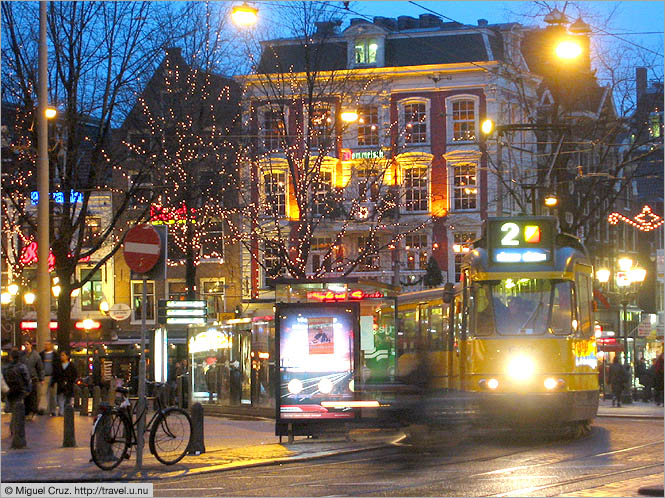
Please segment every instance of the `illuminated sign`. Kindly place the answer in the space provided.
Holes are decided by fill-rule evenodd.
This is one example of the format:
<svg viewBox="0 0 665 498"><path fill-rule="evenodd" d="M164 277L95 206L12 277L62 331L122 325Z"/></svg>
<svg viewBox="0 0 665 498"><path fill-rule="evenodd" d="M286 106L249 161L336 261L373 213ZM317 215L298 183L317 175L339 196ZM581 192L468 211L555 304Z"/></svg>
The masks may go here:
<svg viewBox="0 0 665 498"><path fill-rule="evenodd" d="M77 321L75 324L75 328L81 330L95 330L101 328L101 322L95 320L87 319L82 321Z"/></svg>
<svg viewBox="0 0 665 498"><path fill-rule="evenodd" d="M487 222L487 236L491 262L505 264L551 263L553 257L556 220L550 217L530 217L516 218L501 217L497 218L489 218Z"/></svg>
<svg viewBox="0 0 665 498"><path fill-rule="evenodd" d="M190 338L188 344L189 354L222 349L230 349L232 345L231 341L228 336L228 335L216 329L211 328Z"/></svg>
<svg viewBox="0 0 665 498"><path fill-rule="evenodd" d="M37 329L37 322L35 321L21 321L20 324L20 328L23 330L32 330ZM50 321L49 324L49 329L52 330L56 330L58 327L58 322L56 321Z"/></svg>
<svg viewBox="0 0 665 498"><path fill-rule="evenodd" d="M353 159L380 159L385 157L382 148L377 150L362 151L352 152L351 157Z"/></svg>
<svg viewBox="0 0 665 498"><path fill-rule="evenodd" d="M19 261L21 265L26 266L38 262L38 245L36 241L32 241L26 246L22 249ZM52 251L49 251L48 260L48 271L51 272L54 270L55 264L55 257ZM86 262L90 261L90 256L85 256L87 257L80 258L78 262Z"/></svg>
<svg viewBox="0 0 665 498"><path fill-rule="evenodd" d="M380 291L370 292L366 292L362 290L344 291L322 290L317 291L307 291L307 299L317 300L323 302L330 302L352 300L359 300L377 298L383 298L384 294Z"/></svg>
<svg viewBox="0 0 665 498"><path fill-rule="evenodd" d="M158 305L158 323L162 324L183 325L205 325L207 318L207 302L203 300L180 301L176 300L159 300Z"/></svg>
<svg viewBox="0 0 665 498"><path fill-rule="evenodd" d="M65 204L65 196L64 192L51 192L50 196L53 201L58 204ZM83 194L79 192L71 190L70 193L70 204L75 204L83 201L82 200ZM32 204L36 206L39 202L39 191L31 191L30 194L30 199Z"/></svg>
<svg viewBox="0 0 665 498"><path fill-rule="evenodd" d="M154 204L150 206L150 223L154 225L184 223L188 222L188 218L191 223L195 223L195 220L190 218L192 216L197 212L194 208L189 208L189 218L186 205L183 203L181 207L177 208L172 208Z"/></svg>

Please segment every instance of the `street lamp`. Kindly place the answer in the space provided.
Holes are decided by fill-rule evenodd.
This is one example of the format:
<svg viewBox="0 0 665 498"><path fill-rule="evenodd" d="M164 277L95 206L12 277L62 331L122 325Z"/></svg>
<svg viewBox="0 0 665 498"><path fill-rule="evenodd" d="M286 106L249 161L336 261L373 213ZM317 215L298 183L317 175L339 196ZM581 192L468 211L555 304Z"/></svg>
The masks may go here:
<svg viewBox="0 0 665 498"><path fill-rule="evenodd" d="M247 4L248 3L243 3L242 5L233 7L231 16L234 23L240 26L245 27L253 25L258 21L258 9Z"/></svg>

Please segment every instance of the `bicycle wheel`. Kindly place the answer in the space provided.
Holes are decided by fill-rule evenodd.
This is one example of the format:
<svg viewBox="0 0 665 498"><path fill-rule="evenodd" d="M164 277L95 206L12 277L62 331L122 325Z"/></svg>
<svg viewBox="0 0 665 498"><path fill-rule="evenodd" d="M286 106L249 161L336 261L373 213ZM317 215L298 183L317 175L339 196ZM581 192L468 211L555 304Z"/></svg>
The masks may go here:
<svg viewBox="0 0 665 498"><path fill-rule="evenodd" d="M162 463L166 465L171 465L180 461L186 454L189 446L192 430L191 418L185 410L178 408L172 407L164 410L159 414L153 423L151 428L149 440L150 450L155 457Z"/></svg>
<svg viewBox="0 0 665 498"><path fill-rule="evenodd" d="M130 444L131 432L128 420L124 415L115 410L111 410L101 415L95 423L90 441L90 448L93 461L101 470L112 470L122 462Z"/></svg>

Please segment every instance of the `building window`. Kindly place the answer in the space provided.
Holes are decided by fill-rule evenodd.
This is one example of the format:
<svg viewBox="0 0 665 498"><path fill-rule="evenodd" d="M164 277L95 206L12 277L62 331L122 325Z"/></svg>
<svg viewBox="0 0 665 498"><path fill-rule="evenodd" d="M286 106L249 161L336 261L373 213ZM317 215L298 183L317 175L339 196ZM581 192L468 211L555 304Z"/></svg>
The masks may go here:
<svg viewBox="0 0 665 498"><path fill-rule="evenodd" d="M362 105L358 107L358 125L357 146L375 146L379 144L379 131L378 108L376 105Z"/></svg>
<svg viewBox="0 0 665 498"><path fill-rule="evenodd" d="M168 300L187 300L187 292L186 285L184 281L168 281Z"/></svg>
<svg viewBox="0 0 665 498"><path fill-rule="evenodd" d="M278 150L281 146L281 141L284 135L284 115L282 111L275 109L265 109L263 112L262 129L263 145L265 150Z"/></svg>
<svg viewBox="0 0 665 498"><path fill-rule="evenodd" d="M270 278L275 278L285 273L280 255L279 248L272 244L266 244L264 251L264 268L265 266L264 275L266 280ZM275 242L275 244L279 244L279 242Z"/></svg>
<svg viewBox="0 0 665 498"><path fill-rule="evenodd" d="M477 188L476 163L458 163L453 165L453 171L454 179L453 183L454 189L453 195L454 199L454 206L455 210L465 210L476 209L477 203Z"/></svg>
<svg viewBox="0 0 665 498"><path fill-rule="evenodd" d="M651 138L658 138L661 136L662 120L662 113L652 112L649 116L649 130Z"/></svg>
<svg viewBox="0 0 665 498"><path fill-rule="evenodd" d="M411 212L423 212L428 210L428 187L427 168L418 166L406 168L404 172L403 184L404 190L404 210Z"/></svg>
<svg viewBox="0 0 665 498"><path fill-rule="evenodd" d="M380 257L377 250L377 245L375 237L360 236L358 239L358 254L359 258L362 258L358 267L358 271L376 271L380 269Z"/></svg>
<svg viewBox="0 0 665 498"><path fill-rule="evenodd" d="M218 280L208 280L202 281L202 290L203 296L207 302L207 306L208 314L217 314L226 312L225 299L225 281L222 279Z"/></svg>
<svg viewBox="0 0 665 498"><path fill-rule="evenodd" d="M222 259L224 256L224 245L223 236L224 238L223 222L218 221L210 223L201 238L201 257L209 259Z"/></svg>
<svg viewBox="0 0 665 498"><path fill-rule="evenodd" d="M311 269L312 273L317 273L322 269L326 271L330 271L332 267L332 260L333 256L330 249L332 245L332 238L328 237L312 237L310 246L311 264Z"/></svg>
<svg viewBox="0 0 665 498"><path fill-rule="evenodd" d="M452 119L453 141L476 141L476 132L475 101L470 99L465 99L452 102Z"/></svg>
<svg viewBox="0 0 665 498"><path fill-rule="evenodd" d="M101 217L96 217L90 216L86 218L85 234L84 237L83 247L92 247L96 242L101 233Z"/></svg>
<svg viewBox="0 0 665 498"><path fill-rule="evenodd" d="M428 260L428 236L425 234L410 234L405 237L406 266L410 270L420 269L424 270L427 268Z"/></svg>
<svg viewBox="0 0 665 498"><path fill-rule="evenodd" d="M326 214L330 211L329 200L330 193L332 190L332 171L320 171L318 177L318 181L312 181L312 188L313 192L312 197L312 213L317 216L322 216Z"/></svg>
<svg viewBox="0 0 665 498"><path fill-rule="evenodd" d="M99 311L99 306L103 298L102 289L102 274L101 269L99 269L91 274L91 270L81 270L81 281L91 275L90 279L81 286L80 297L81 309L85 311Z"/></svg>
<svg viewBox="0 0 665 498"><path fill-rule="evenodd" d="M377 59L378 43L376 39L358 39L355 41L354 54L354 60L356 65L376 64Z"/></svg>
<svg viewBox="0 0 665 498"><path fill-rule="evenodd" d="M334 127L334 122L332 112L329 104L322 103L315 105L311 115L309 133L311 148L322 148L324 149L331 146Z"/></svg>
<svg viewBox="0 0 665 498"><path fill-rule="evenodd" d="M380 184L379 183L379 172L376 164L370 163L372 164L360 164L357 169L358 187L358 196L361 202L364 202L368 200L375 202L378 200Z"/></svg>
<svg viewBox="0 0 665 498"><path fill-rule="evenodd" d="M141 321L142 305L142 297L143 287L141 281L131 281L131 294L133 315L132 316L132 321ZM148 280L146 288L147 305L146 308L146 320L149 321L154 322L155 318L155 305L154 282Z"/></svg>
<svg viewBox="0 0 665 498"><path fill-rule="evenodd" d="M427 107L425 103L410 103L403 106L404 111L405 143L409 144L426 143L427 141Z"/></svg>
<svg viewBox="0 0 665 498"><path fill-rule="evenodd" d="M465 255L470 251L472 243L476 238L475 232L455 232L453 240L454 240L453 248L455 269L455 282L460 282L461 269L462 263Z"/></svg>
<svg viewBox="0 0 665 498"><path fill-rule="evenodd" d="M286 212L286 174L283 172L270 172L263 175L264 183L264 190L266 211L268 215L275 216L285 216Z"/></svg>

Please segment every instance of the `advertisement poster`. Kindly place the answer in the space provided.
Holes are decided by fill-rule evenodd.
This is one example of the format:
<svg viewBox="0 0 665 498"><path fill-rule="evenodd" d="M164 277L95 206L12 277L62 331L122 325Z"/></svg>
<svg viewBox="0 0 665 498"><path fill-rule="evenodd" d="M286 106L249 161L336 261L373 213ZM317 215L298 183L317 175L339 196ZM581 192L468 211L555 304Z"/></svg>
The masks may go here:
<svg viewBox="0 0 665 498"><path fill-rule="evenodd" d="M355 399L353 386L358 334L359 303L298 303L294 304L280 304L277 308L277 337L280 372L277 418L290 421L297 420L348 418L354 417L354 411L343 403Z"/></svg>

